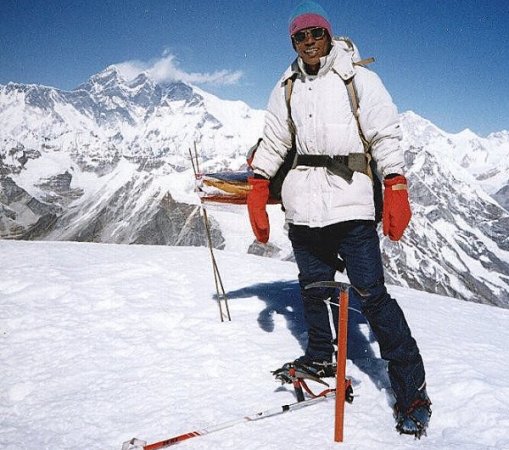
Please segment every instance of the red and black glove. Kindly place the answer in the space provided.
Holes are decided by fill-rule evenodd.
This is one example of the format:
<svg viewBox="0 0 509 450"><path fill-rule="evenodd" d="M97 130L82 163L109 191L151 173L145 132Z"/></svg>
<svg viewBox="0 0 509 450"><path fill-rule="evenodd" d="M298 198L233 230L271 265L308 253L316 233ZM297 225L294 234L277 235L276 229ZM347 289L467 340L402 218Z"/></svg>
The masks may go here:
<svg viewBox="0 0 509 450"><path fill-rule="evenodd" d="M410 207L408 194L407 179L402 175L387 176L384 180L384 185L383 222L383 234L387 236L394 241L398 241L402 236L404 231L408 225L412 214Z"/></svg>
<svg viewBox="0 0 509 450"><path fill-rule="evenodd" d="M247 203L250 221L252 229L258 241L265 243L268 241L269 237L270 228L268 216L266 211L266 207L269 197L269 179L249 177L248 182L251 187L247 197Z"/></svg>

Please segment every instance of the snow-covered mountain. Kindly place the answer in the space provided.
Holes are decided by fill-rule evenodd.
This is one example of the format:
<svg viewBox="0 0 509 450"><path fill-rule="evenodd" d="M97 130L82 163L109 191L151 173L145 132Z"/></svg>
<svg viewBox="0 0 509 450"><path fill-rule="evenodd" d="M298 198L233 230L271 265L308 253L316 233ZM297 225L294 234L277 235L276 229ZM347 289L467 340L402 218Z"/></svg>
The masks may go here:
<svg viewBox="0 0 509 450"><path fill-rule="evenodd" d="M509 212L497 201L496 194L500 193L509 179L509 134L505 132L482 139L467 131L455 135L446 133L414 113L409 112L402 115L405 155L407 162L413 209L413 219L404 239L396 246L387 239L383 241L386 264L392 268L388 272L391 282L405 281L408 286L479 302L508 307L509 300ZM464 167L469 155L475 155L481 149L485 155L497 154L499 158L485 158L481 164L475 164L473 156L468 167ZM465 141L467 134L471 139ZM490 159L492 167L486 162ZM499 138L505 135L505 140Z"/></svg>
<svg viewBox="0 0 509 450"><path fill-rule="evenodd" d="M264 112L252 110L242 102L223 101L196 88L180 83L157 85L143 74L129 82L123 79L116 67L112 66L90 78L88 82L69 92L43 86L11 84L0 87L0 138L1 208L0 235L6 238L43 238L111 242L138 243L194 244L205 243L202 233L179 233L183 227L192 231L202 220L192 213L196 208L174 200L179 196L195 203L189 149L199 148L207 168L236 168L245 161L244 152L259 136ZM190 216L197 217L187 223Z"/></svg>
<svg viewBox="0 0 509 450"><path fill-rule="evenodd" d="M143 74L132 80L125 80L115 66L110 66L71 92L43 86L10 83L0 88L0 237L7 239L34 239L177 245L202 245L206 243L189 152L197 150L200 156L200 170L209 171L241 168L245 162L245 153L261 134L264 112L251 109L244 103L222 100L196 87L181 83L158 85ZM477 302L509 307L509 215L508 211L509 133L505 131L481 138L468 131L450 135L412 112L401 115L414 215L411 225L404 239L398 243L382 240L388 280L394 283ZM244 207L210 208L214 246L236 251L268 253L282 259L292 258L279 207L271 207L272 235L270 249L255 248Z"/></svg>
<svg viewBox="0 0 509 450"><path fill-rule="evenodd" d="M469 174L476 179L485 191L496 199L505 209L509 209L509 131L505 130L491 134L485 138L480 137L468 129L456 134L450 134L445 132L426 120L412 112L408 112L403 115L403 123L405 127L405 135L409 145L416 144L439 154L455 162ZM458 178L464 171L458 170Z"/></svg>

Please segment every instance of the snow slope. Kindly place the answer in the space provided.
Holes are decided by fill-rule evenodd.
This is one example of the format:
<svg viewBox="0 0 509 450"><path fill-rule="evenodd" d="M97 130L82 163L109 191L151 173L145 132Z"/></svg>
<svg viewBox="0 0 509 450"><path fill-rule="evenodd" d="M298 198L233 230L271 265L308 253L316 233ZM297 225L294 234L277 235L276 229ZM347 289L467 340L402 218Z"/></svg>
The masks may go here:
<svg viewBox="0 0 509 450"><path fill-rule="evenodd" d="M134 246L56 242L0 241L0 253L5 264L0 265L0 448L7 450L120 449L123 442L135 436L151 442L241 417L295 401L292 389L276 384L269 371L301 354L305 337L296 281L296 268L293 263L224 251L215 253L228 295L232 321L221 323L214 297L214 285L207 248ZM333 443L334 401L325 401L305 409L220 431L178 444L181 449L270 450L291 449L386 449L403 448L464 449L509 449L509 367L507 344L509 340L509 311L391 286L390 291L399 299L421 349L427 368L428 390L433 402L433 416L428 436L419 441L395 433L384 366L367 325L356 311L350 311L349 357L347 369L357 395L353 404L346 407L344 444Z"/></svg>

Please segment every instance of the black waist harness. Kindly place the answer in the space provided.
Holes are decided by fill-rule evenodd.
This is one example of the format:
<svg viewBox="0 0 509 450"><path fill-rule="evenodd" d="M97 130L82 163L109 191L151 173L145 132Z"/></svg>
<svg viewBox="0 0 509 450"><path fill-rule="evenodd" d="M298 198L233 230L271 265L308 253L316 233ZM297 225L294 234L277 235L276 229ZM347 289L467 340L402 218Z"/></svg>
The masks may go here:
<svg viewBox="0 0 509 450"><path fill-rule="evenodd" d="M332 174L339 176L349 183L352 182L353 173L356 171L368 175L368 165L365 153L351 153L348 155L338 155L334 156L322 155L297 155L295 166L324 167L328 169Z"/></svg>

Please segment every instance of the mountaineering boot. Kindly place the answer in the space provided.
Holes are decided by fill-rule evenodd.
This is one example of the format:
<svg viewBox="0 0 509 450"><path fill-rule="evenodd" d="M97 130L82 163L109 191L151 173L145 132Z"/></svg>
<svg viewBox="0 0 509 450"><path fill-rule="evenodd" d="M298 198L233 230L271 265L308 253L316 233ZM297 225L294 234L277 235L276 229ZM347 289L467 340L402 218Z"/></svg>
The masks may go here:
<svg viewBox="0 0 509 450"><path fill-rule="evenodd" d="M295 360L294 364L297 370L301 372L306 373L316 378L322 378L335 377L337 367L335 362L325 361L310 361L304 357L302 357Z"/></svg>
<svg viewBox="0 0 509 450"><path fill-rule="evenodd" d="M293 384L298 396L304 394L300 394L296 391L302 392L302 386L305 388L307 393L314 397L318 396L310 391L304 380L311 380L326 386L330 385L323 380L323 378L335 377L336 373L336 364L331 362L326 361L316 362L318 361L311 362L307 359L303 363L304 356L292 362L285 363L282 367L272 372L276 379L283 384ZM352 403L354 399L353 389L351 380L347 378L345 381L345 402Z"/></svg>
<svg viewBox="0 0 509 450"><path fill-rule="evenodd" d="M424 435L426 435L426 431L432 413L431 408L431 402L426 392L425 384L417 393L417 395L406 411L401 411L397 405L395 405L394 412L396 420L396 429L402 434L406 434L413 435L419 439Z"/></svg>
<svg viewBox="0 0 509 450"><path fill-rule="evenodd" d="M281 381L283 383L291 383L294 378L300 378L316 380L322 378L335 377L336 371L336 364L328 361L311 361L305 357L300 357L294 361L286 363L280 368L272 372L277 380Z"/></svg>

